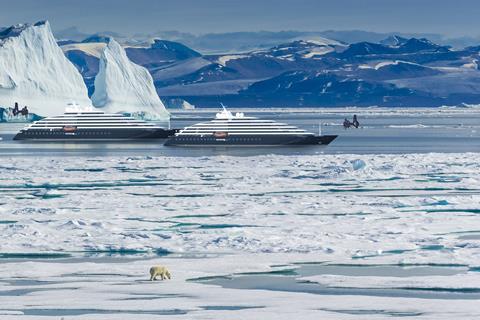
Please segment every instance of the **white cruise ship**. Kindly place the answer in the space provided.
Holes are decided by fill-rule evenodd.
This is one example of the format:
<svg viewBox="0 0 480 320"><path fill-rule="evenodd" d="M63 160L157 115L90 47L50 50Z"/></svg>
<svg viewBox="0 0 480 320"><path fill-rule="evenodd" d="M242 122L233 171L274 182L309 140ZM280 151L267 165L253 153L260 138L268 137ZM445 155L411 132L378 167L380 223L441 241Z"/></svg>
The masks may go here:
<svg viewBox="0 0 480 320"><path fill-rule="evenodd" d="M165 129L155 124L120 114L110 114L97 110L88 109L84 110L68 110L62 115L45 118L34 122L23 129L14 137L14 140L116 140L145 139L166 138L174 134L175 130Z"/></svg>
<svg viewBox="0 0 480 320"><path fill-rule="evenodd" d="M203 146L207 145L220 146L236 146L241 145L245 146L266 145L295 145L328 144L336 138L336 135L320 136L294 126L269 120L264 120L253 117L248 117L241 113L233 114L223 106L223 112L217 113L214 120L186 127L178 132L173 136L167 139L165 143L166 146Z"/></svg>

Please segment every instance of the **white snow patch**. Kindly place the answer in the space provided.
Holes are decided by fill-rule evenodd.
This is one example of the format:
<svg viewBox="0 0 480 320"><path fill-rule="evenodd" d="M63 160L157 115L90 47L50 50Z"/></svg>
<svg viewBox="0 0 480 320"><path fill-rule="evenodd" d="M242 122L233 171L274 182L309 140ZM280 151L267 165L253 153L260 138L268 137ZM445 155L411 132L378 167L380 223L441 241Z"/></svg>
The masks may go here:
<svg viewBox="0 0 480 320"><path fill-rule="evenodd" d="M375 65L374 69L377 70L381 69L382 68L391 65L406 64L410 65L421 66L421 65L414 63L406 61L396 60L394 61L387 61L381 62Z"/></svg>
<svg viewBox="0 0 480 320"><path fill-rule="evenodd" d="M478 61L477 59L473 59L470 63L463 64L462 67L465 68L473 69L477 70L478 68Z"/></svg>
<svg viewBox="0 0 480 320"><path fill-rule="evenodd" d="M313 58L317 56L321 56L331 52L334 51L334 48L326 46L324 47L315 48L311 50L308 53L304 54L304 58Z"/></svg>
<svg viewBox="0 0 480 320"><path fill-rule="evenodd" d="M363 64L365 65L360 65L359 64L358 69L373 69L375 68L369 65Z"/></svg>
<svg viewBox="0 0 480 320"><path fill-rule="evenodd" d="M248 55L226 55L218 57L218 63L224 66L228 63L228 61L245 58L248 58Z"/></svg>
<svg viewBox="0 0 480 320"><path fill-rule="evenodd" d="M400 62L398 61L383 61L385 62L381 62L375 65L374 69L377 70L386 66L392 65L396 65Z"/></svg>
<svg viewBox="0 0 480 320"><path fill-rule="evenodd" d="M76 50L85 52L87 54L95 57L100 58L107 44L103 43L75 43L73 44L64 45L60 48L65 52Z"/></svg>
<svg viewBox="0 0 480 320"><path fill-rule="evenodd" d="M304 40L306 43L310 43L319 46L344 46L346 45L338 41L322 37L318 36L317 36L315 37L314 37Z"/></svg>

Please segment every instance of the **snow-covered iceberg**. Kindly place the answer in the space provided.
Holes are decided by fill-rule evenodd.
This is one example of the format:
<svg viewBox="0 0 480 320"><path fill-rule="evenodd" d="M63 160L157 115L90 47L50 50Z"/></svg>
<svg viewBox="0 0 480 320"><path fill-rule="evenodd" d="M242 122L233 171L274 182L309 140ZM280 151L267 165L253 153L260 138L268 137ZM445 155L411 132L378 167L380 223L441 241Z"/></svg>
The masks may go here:
<svg viewBox="0 0 480 320"><path fill-rule="evenodd" d="M6 108L12 107L16 101L21 108L26 105L30 112L42 116L49 116L58 114L63 112L67 103L74 101L82 105L90 106L91 102L88 97L87 89L81 76L75 67L65 56L52 34L49 23L45 21L34 24L19 24L0 31L0 107Z"/></svg>
<svg viewBox="0 0 480 320"><path fill-rule="evenodd" d="M99 72L95 79L95 90L91 98L94 106L101 108L109 112L123 112L141 116L152 119L165 120L169 119L169 114L159 97L154 86L153 80L148 70L141 66L135 64L129 60L124 49L115 40L111 39L102 54L100 61Z"/></svg>

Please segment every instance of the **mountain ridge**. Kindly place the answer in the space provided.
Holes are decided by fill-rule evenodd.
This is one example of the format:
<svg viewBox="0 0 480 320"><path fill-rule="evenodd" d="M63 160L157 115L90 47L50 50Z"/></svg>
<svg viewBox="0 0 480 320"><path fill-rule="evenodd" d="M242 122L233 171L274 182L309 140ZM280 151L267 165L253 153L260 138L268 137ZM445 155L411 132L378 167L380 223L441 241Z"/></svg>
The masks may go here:
<svg viewBox="0 0 480 320"><path fill-rule="evenodd" d="M472 74L462 78L466 70L478 70L477 57L480 47L470 47L458 50L446 45L439 45L425 38L405 38L398 36L392 36L377 43L363 42L348 44L334 40L323 39L319 41L297 39L290 42L278 44L269 48L228 54L204 55L181 43L156 39L148 46L141 47L125 45L126 52L132 60L148 69L153 77L157 91L162 98L168 100L183 99L201 107L216 106L220 100L224 99L237 106L266 106L265 101L278 105L285 103L289 106L301 106L362 105L405 106L410 103L427 106L438 106L448 103L458 104L475 101L476 93L469 89L472 85ZM273 83L281 88L285 76L296 72L303 72L309 76L309 81L301 81L292 77L292 87L305 86L304 90L312 90L308 96L287 90L277 92L274 98L268 93L259 89L262 82ZM334 85L340 91L336 94L330 93L316 94L321 88L311 87L312 84L324 85L320 78L311 77L316 73L329 73L340 83L345 81L349 86ZM458 84L451 86L451 92L443 90L440 96L431 87L419 85L423 80L434 81L438 79L448 83L450 77ZM462 101L462 93L467 98ZM371 90L370 96L367 89Z"/></svg>

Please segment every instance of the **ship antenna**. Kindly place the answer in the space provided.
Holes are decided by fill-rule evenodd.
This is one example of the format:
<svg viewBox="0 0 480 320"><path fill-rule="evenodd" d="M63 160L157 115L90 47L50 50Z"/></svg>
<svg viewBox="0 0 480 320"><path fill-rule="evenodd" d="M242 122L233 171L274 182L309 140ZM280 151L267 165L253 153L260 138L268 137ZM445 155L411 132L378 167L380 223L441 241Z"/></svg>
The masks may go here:
<svg viewBox="0 0 480 320"><path fill-rule="evenodd" d="M233 117L232 113L228 111L223 103L220 103L223 109L224 110L220 113L217 113L217 118L222 118L231 119Z"/></svg>
<svg viewBox="0 0 480 320"><path fill-rule="evenodd" d="M227 112L227 110L225 106L221 101L220 103L224 111Z"/></svg>

